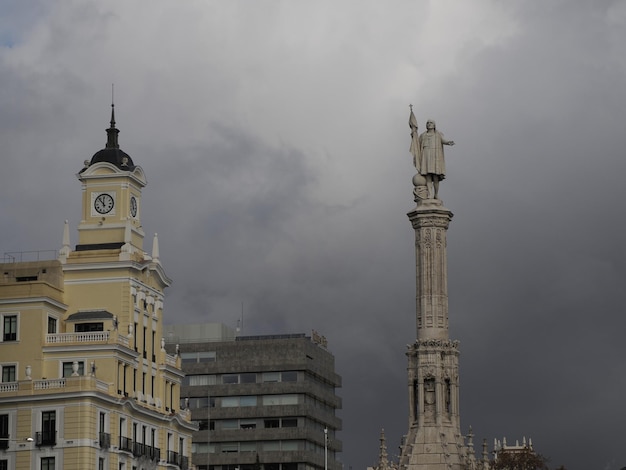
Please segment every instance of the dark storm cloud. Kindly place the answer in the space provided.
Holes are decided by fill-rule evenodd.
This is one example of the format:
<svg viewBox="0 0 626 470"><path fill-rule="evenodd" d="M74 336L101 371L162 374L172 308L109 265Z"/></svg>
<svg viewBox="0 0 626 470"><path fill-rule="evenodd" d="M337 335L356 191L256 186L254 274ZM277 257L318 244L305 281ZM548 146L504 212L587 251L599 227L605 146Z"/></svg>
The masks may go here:
<svg viewBox="0 0 626 470"><path fill-rule="evenodd" d="M626 463L623 393L626 383L623 315L626 225L620 216L626 194L624 149L626 8L623 2L456 2L290 2L279 5L210 2L174 7L154 0L149 10L127 2L85 5L62 1L39 13L8 13L25 25L0 50L0 155L0 217L5 251L59 248L64 218L70 219L73 244L80 213L80 185L74 175L104 143L110 108L110 83L116 82L116 110L121 145L148 174L141 208L148 252L157 231L163 265L174 281L166 300L167 322L221 321L234 327L243 310L245 334L319 331L327 337L343 380L344 464L357 470L376 463L380 428L385 427L390 455L407 429L405 345L415 340L414 234L405 214L412 208L407 104L413 103L421 130L429 117L458 145L447 150L448 174L440 192L446 206L455 213L448 235L451 337L461 340L461 409L463 433L471 423L477 439L532 437L536 448L570 470L619 469Z"/></svg>

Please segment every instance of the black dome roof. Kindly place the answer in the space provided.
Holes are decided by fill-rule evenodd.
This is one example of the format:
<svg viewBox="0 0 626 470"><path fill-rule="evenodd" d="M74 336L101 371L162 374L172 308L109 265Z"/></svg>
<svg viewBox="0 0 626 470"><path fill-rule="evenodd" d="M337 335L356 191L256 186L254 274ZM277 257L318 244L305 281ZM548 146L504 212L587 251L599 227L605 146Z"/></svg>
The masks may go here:
<svg viewBox="0 0 626 470"><path fill-rule="evenodd" d="M132 158L125 152L119 148L111 148L107 147L95 153L90 161L90 165L100 162L105 162L110 163L118 167L120 170L131 171L135 168Z"/></svg>

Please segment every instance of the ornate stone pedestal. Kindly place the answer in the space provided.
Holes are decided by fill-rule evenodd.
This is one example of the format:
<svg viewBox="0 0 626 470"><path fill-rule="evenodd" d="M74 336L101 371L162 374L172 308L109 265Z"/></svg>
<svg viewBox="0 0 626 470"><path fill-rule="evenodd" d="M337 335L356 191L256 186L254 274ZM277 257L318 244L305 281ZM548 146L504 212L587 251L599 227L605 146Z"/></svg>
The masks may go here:
<svg viewBox="0 0 626 470"><path fill-rule="evenodd" d="M471 462L473 458L468 452L460 431L459 404L459 343L448 338L448 311L446 233L453 214L441 204L439 199L418 200L418 206L408 214L416 235L416 316L417 340L407 349L408 365L409 416L409 430L403 445L399 464L401 469L416 470L458 470L472 468Z"/></svg>

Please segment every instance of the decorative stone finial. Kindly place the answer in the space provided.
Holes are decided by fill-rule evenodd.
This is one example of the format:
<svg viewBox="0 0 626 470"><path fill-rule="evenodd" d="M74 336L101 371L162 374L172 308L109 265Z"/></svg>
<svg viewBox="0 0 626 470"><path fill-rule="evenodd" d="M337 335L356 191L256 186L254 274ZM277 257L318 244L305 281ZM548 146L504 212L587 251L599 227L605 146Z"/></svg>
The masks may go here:
<svg viewBox="0 0 626 470"><path fill-rule="evenodd" d="M61 263L65 263L67 261L67 257L70 255L71 249L70 245L69 224L67 218L64 223L63 235L62 240L62 247L59 251L59 256L58 258Z"/></svg>
<svg viewBox="0 0 626 470"><path fill-rule="evenodd" d="M153 239L152 255L152 259L155 261L159 261L159 250L158 235L156 232Z"/></svg>

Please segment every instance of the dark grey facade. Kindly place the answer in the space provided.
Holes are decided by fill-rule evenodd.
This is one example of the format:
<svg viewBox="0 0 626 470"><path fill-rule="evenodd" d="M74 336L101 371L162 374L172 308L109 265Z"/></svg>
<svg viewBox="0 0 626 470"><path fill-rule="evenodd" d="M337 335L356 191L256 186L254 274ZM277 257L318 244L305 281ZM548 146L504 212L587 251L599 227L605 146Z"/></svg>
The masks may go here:
<svg viewBox="0 0 626 470"><path fill-rule="evenodd" d="M341 470L341 464L336 458L343 445L336 435L341 429L341 420L335 414L341 407L341 398L336 395L336 389L341 386L341 377L335 373L334 356L323 347L304 334L238 337L224 341L186 341L186 336L175 333L168 338L167 350L174 352L178 343L186 375L181 390L181 407L189 408L199 429L193 436L193 461L199 470L322 470Z"/></svg>

